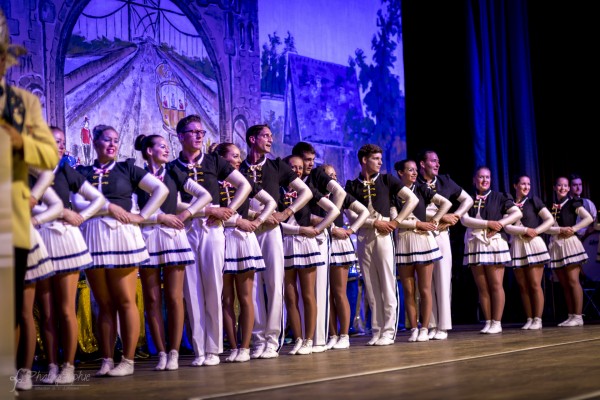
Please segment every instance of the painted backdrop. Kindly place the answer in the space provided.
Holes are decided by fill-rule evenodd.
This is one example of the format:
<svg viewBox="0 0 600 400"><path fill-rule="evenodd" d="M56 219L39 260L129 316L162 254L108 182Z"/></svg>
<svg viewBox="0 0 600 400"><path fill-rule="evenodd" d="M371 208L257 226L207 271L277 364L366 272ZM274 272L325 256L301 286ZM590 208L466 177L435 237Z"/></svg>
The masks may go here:
<svg viewBox="0 0 600 400"><path fill-rule="evenodd" d="M404 87L400 1L358 0L292 0L283 2L271 0L207 0L192 2L181 0L101 0L24 2L15 0L0 1L9 23L12 42L26 45L30 52L7 75L8 82L26 88L40 96L49 123L66 129L68 150L81 164L90 164L94 158L89 132L98 123L113 125L121 134L120 159L134 157L141 161L132 146L137 134L161 134L171 144L175 158L180 148L173 130L180 118L190 114L201 114L208 132L206 142L234 141L245 152L245 130L252 124L269 123L276 137L274 156L285 156L298 140L310 141L317 149L317 161L334 164L341 180L350 179L357 174L356 149L366 142L377 143L385 149L385 169L405 155Z"/></svg>

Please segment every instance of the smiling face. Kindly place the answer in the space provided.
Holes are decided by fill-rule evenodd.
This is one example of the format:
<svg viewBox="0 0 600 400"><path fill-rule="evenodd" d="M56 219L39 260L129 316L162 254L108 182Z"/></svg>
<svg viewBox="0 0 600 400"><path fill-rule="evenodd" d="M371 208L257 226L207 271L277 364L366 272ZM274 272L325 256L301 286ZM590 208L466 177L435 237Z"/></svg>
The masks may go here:
<svg viewBox="0 0 600 400"><path fill-rule="evenodd" d="M432 180L438 175L440 166L439 158L435 152L426 152L425 160L420 162L420 167L421 165L423 177L428 180Z"/></svg>
<svg viewBox="0 0 600 400"><path fill-rule="evenodd" d="M562 201L569 193L570 188L569 184L569 180L565 177L559 177L556 181L554 186L554 190L556 194L557 198L558 201Z"/></svg>
<svg viewBox="0 0 600 400"><path fill-rule="evenodd" d="M303 174L304 165L302 160L300 157L294 156L288 160L288 163L292 169L297 175L300 178L302 178Z"/></svg>
<svg viewBox="0 0 600 400"><path fill-rule="evenodd" d="M234 168L239 170L241 163L242 159L241 161L240 149L235 145L231 145L227 148L227 152L223 158L229 162Z"/></svg>
<svg viewBox="0 0 600 400"><path fill-rule="evenodd" d="M98 160L101 164L105 164L115 159L118 153L119 137L118 133L112 129L108 129L103 131L94 142L94 148L98 156Z"/></svg>
<svg viewBox="0 0 600 400"><path fill-rule="evenodd" d="M58 129L53 129L52 132L53 136L54 136L58 151L59 155L59 159L63 157L65 153L66 149L66 146L65 133Z"/></svg>
<svg viewBox="0 0 600 400"><path fill-rule="evenodd" d="M515 189L516 199L520 200L526 197L530 193L531 187L530 178L526 176L521 176L523 177L520 177L518 182L513 185L514 189Z"/></svg>
<svg viewBox="0 0 600 400"><path fill-rule="evenodd" d="M489 190L491 185L491 171L487 168L483 167L478 169L473 179L473 183L478 193L482 194Z"/></svg>
<svg viewBox="0 0 600 400"><path fill-rule="evenodd" d="M168 145L163 137L153 139L153 146L148 147L147 151L148 155L154 163L159 165L163 165L169 162L169 157L168 159L170 153Z"/></svg>
<svg viewBox="0 0 600 400"><path fill-rule="evenodd" d="M418 174L416 164L414 161L407 161L404 166L403 170L398 171L399 176L401 179L404 185L410 187L416 182Z"/></svg>

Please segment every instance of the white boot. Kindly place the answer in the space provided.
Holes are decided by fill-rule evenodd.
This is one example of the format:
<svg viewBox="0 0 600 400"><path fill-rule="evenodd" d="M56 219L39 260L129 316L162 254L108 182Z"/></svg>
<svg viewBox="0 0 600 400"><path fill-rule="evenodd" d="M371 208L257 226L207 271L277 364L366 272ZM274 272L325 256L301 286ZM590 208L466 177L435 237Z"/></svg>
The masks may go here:
<svg viewBox="0 0 600 400"><path fill-rule="evenodd" d="M42 379L42 383L45 384L54 384L57 378L59 371L58 365L53 363L49 364L48 372L44 378Z"/></svg>
<svg viewBox="0 0 600 400"><path fill-rule="evenodd" d="M178 368L178 362L179 354L177 350L172 350L168 353L168 357L166 366L166 370L170 370L170 371L179 369Z"/></svg>
<svg viewBox="0 0 600 400"><path fill-rule="evenodd" d="M530 327L529 326L529 330L538 330L542 329L542 322L541 318L537 317L535 317Z"/></svg>
<svg viewBox="0 0 600 400"><path fill-rule="evenodd" d="M583 326L584 324L583 320L582 315L573 315L573 316L570 320L565 322L562 326L565 327L572 327Z"/></svg>
<svg viewBox="0 0 600 400"><path fill-rule="evenodd" d="M490 320L486 320L483 329L480 330L480 333L487 334L491 326L492 321Z"/></svg>
<svg viewBox="0 0 600 400"><path fill-rule="evenodd" d="M290 355L295 355L301 347L303 343L303 339L301 338L297 338L295 342L294 346L290 352L287 353Z"/></svg>
<svg viewBox="0 0 600 400"><path fill-rule="evenodd" d="M122 357L121 362L114 368L109 371L107 375L113 377L119 377L131 375L134 373L134 361Z"/></svg>
<svg viewBox="0 0 600 400"><path fill-rule="evenodd" d="M55 381L55 384L71 384L73 383L75 379L74 372L74 366L67 362L65 362L62 366L61 370Z"/></svg>
<svg viewBox="0 0 600 400"><path fill-rule="evenodd" d="M96 372L95 376L103 376L107 375L110 370L114 368L114 362L112 358L105 358L102 360L102 364L100 370Z"/></svg>
<svg viewBox="0 0 600 400"><path fill-rule="evenodd" d="M573 318L574 316L574 314L568 314L568 316L567 320L564 321L558 324L558 326L562 327L566 325L565 324L569 323Z"/></svg>
<svg viewBox="0 0 600 400"><path fill-rule="evenodd" d="M341 334L343 335L340 335L338 340L336 344L333 347L333 349L347 349L350 347L349 336L350 335L345 334Z"/></svg>
<svg viewBox="0 0 600 400"><path fill-rule="evenodd" d="M158 355L159 360L158 363L154 369L154 370L159 371L165 370L167 362L167 355L164 351L160 351Z"/></svg>
<svg viewBox="0 0 600 400"><path fill-rule="evenodd" d="M339 338L339 336L335 335L331 335L326 345L326 346L328 350L333 348L336 343L338 342Z"/></svg>
<svg viewBox="0 0 600 400"><path fill-rule="evenodd" d="M32 384L32 370L28 369L21 368L17 373L15 389L20 391L31 390L33 385Z"/></svg>
<svg viewBox="0 0 600 400"><path fill-rule="evenodd" d="M490 327L487 332L487 334L494 334L501 333L502 331L501 322L499 321L492 320Z"/></svg>

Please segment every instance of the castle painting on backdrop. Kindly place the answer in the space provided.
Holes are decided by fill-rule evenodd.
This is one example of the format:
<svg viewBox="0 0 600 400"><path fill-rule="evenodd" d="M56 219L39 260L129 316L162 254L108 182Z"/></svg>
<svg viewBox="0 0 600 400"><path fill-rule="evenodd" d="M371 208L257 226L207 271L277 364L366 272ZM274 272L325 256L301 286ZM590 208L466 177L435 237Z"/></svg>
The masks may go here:
<svg viewBox="0 0 600 400"><path fill-rule="evenodd" d="M63 0L35 2L25 8L20 0L8 0L1 3L11 29L11 42L26 45L30 53L20 59L20 65L7 71L7 82L30 90L40 97L49 123L65 129L67 136L67 151L81 164L90 164L94 158L90 134L96 124L111 125L122 134L118 159L134 157L142 164L141 158L132 147L137 134L159 134L166 138L172 147L171 157L176 157L180 148L175 132L176 123L187 114L201 115L206 130L205 147L215 142L232 141L246 154L245 131L251 125L268 122L275 135L274 156L286 156L298 140L312 142L317 149L317 161L333 164L341 180L353 178L357 173L356 150L366 142L375 142L385 149L384 169L405 156L404 95L400 1L333 0L326 2L314 0L246 0L189 2L178 0L94 0L79 2Z"/></svg>

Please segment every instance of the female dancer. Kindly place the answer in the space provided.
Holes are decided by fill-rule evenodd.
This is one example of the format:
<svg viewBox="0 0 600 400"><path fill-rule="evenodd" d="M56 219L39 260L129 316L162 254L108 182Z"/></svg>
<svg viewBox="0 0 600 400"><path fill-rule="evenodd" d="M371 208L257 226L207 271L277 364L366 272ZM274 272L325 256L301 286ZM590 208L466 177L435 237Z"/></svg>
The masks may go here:
<svg viewBox="0 0 600 400"><path fill-rule="evenodd" d="M51 221L59 217L63 209L63 205L57 195L51 188L47 188L41 198L42 205L33 207L30 230L31 246L27 259L27 268L24 281L22 314L15 317L20 319L19 337L16 363L18 368L15 390L30 390L32 386L32 367L35 354L37 329L35 323L33 312L37 282L49 278L54 275L52 261L41 237L35 226Z"/></svg>
<svg viewBox="0 0 600 400"><path fill-rule="evenodd" d="M570 189L568 178L561 176L556 179L554 187L554 200L550 208L556 222L547 232L551 235L549 249L551 259L550 267L555 270L564 293L568 311L568 318L557 326L569 327L580 326L584 324L582 315L583 301L583 292L579 278L581 272L582 264L586 262L588 258L586 251L576 234L578 230L585 228L593 222L593 218L584 207L581 198L571 198L567 195ZM580 222L576 224L577 216L581 218Z"/></svg>
<svg viewBox="0 0 600 400"><path fill-rule="evenodd" d="M544 265L550 261L550 256L545 242L540 235L552 226L555 220L540 198L530 195L531 184L529 175L521 175L512 183L515 191L515 205L520 208L523 215L515 224L505 226L505 231L511 235L510 245L511 262L519 288L523 305L527 319L526 323L521 329L542 330L542 316L544 305L544 296L541 285Z"/></svg>
<svg viewBox="0 0 600 400"><path fill-rule="evenodd" d="M225 263L223 271L223 312L224 326L232 351L225 361L232 362L245 362L250 360L250 344L254 322L253 291L253 284L255 271L263 271L265 267L259 243L254 232L274 211L276 207L276 201L270 195L252 182L253 190L249 196L239 208L234 216L225 222ZM227 160L238 171L241 164L240 149L232 143L220 143L215 149L215 153ZM221 207L228 207L237 190L226 181L221 183ZM238 335L236 328L234 305L236 292L240 306L239 324L241 333L241 345L239 349L237 345ZM263 206L260 214L255 215L253 220L249 220L249 208L251 197Z"/></svg>
<svg viewBox="0 0 600 400"><path fill-rule="evenodd" d="M152 215L160 206L168 195L168 189L157 177L134 165L135 159L130 159L121 162L115 161L118 155L119 134L112 126L98 125L93 128L93 145L98 157L91 166L79 166L78 169L92 185L96 186L108 201L100 211L82 225L82 232L94 261L94 267L86 270L86 276L99 309L98 316L99 340L103 361L97 376L124 376L134 374L134 354L140 331L140 320L135 298L136 294L138 267L149 262L149 256L138 224ZM132 196L137 186L152 195L139 214L132 214ZM123 356L119 365L115 367L112 356L117 335L117 314L123 346ZM77 211L84 207L79 196L75 196L74 201Z"/></svg>
<svg viewBox="0 0 600 400"><path fill-rule="evenodd" d="M503 286L504 268L511 260L506 234L502 231L503 227L517 221L523 215L509 195L491 190L491 173L488 167L483 166L476 168L473 181L476 191L473 207L461 219L462 224L467 228L465 235L465 246L463 264L470 267L479 293L479 303L485 318L485 327L479 332L493 334L502 333L501 320L505 303L505 294Z"/></svg>
<svg viewBox="0 0 600 400"><path fill-rule="evenodd" d="M309 186L313 194L312 200L281 224L283 232L284 260L285 275L284 280L285 287L284 291L286 307L291 328L295 337L295 344L290 354L297 354L304 355L312 353L313 339L315 331L317 314L315 286L316 282L316 268L325 265L315 237L330 225L340 213L339 209L329 200L311 186ZM311 224L310 204L314 202L328 213L314 228ZM288 156L284 160L301 179L303 170L303 159L297 156ZM279 210L284 210L293 202L298 194L291 188L282 188L283 194ZM303 334L298 301L298 279L299 279L304 311L304 336Z"/></svg>
<svg viewBox="0 0 600 400"><path fill-rule="evenodd" d="M349 235L356 233L369 216L369 210L352 196L347 194L344 199L340 212L346 211L346 217L353 223L345 229L344 217L341 213L331 226L331 236L329 273L330 281L330 308L329 327L330 335L326 348L331 349L345 349L349 348L350 307L347 295L348 274L350 266L358 262L355 250ZM325 163L322 168L328 176L337 181L337 175L333 166Z"/></svg>
<svg viewBox="0 0 600 400"><path fill-rule="evenodd" d="M140 151L146 163L145 169L164 183L169 190L168 196L158 211L142 223L142 232L150 258L150 263L140 266L140 272L146 317L154 343L158 351L159 360L155 370L178 370L179 350L183 332L184 318L183 291L185 266L195 263L194 255L184 229L184 222L212 200L212 196L202 187L180 170L168 165L169 148L165 139L159 135L139 135L135 142L135 149ZM195 197L188 207L178 212L178 191L184 191ZM168 326L169 352L167 356L162 304L163 289L167 308ZM138 187L135 192L138 200L138 207L143 208L150 199L150 195Z"/></svg>
<svg viewBox="0 0 600 400"><path fill-rule="evenodd" d="M80 271L92 266L92 259L79 227L82 223L99 211L106 201L103 195L88 182L85 177L73 169L63 157L65 153L65 133L54 125L51 129L56 142L61 161L53 173L53 188L63 204L63 212L59 219L41 225L38 229L50 256L56 274L50 278L37 282L36 299L40 308L41 319L40 329L50 370L42 382L48 384L69 384L74 382L74 366L78 332L75 304ZM73 193L78 193L89 202L86 207L78 212L72 210L70 198ZM62 340L63 362L60 374L58 372L58 344L57 321L60 328L60 336ZM54 317L58 313L58 320ZM39 179L35 186L39 184Z"/></svg>
<svg viewBox="0 0 600 400"><path fill-rule="evenodd" d="M447 213L452 204L449 200L433 191L425 183L417 183L418 171L415 160L403 160L396 163L394 167L404 185L412 190L419 200L411 215L400 223L395 235L396 253L396 263L403 287L405 307L411 327L411 335L407 341L412 342L429 340L428 328L432 310L432 284L433 262L442 258L442 254L433 235L443 215ZM415 272L421 301L421 329L418 329L415 284ZM437 209L434 215L428 220L426 214L427 206L431 203L435 204ZM391 217L395 218L397 214L402 208L405 203L397 199Z"/></svg>

